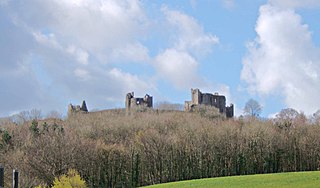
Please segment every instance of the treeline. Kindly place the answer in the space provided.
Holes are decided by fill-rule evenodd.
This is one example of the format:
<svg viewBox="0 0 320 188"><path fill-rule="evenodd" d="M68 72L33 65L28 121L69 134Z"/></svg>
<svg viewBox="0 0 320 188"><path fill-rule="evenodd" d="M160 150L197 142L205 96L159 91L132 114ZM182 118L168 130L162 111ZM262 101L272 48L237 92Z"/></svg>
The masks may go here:
<svg viewBox="0 0 320 188"><path fill-rule="evenodd" d="M315 121L311 122L301 114L297 116L284 116L271 120L259 120L255 118L225 119L216 115L209 115L204 112L198 113L170 112L154 112L134 113L127 115L120 110L101 113L83 114L70 117L64 121L54 119L30 121L22 125L18 125L9 121L3 122L1 127L0 162L7 169L17 168L20 172L20 187L30 187L41 184L52 185L54 178L66 173L70 169L76 169L89 187L133 187L173 181L223 176L281 172L318 170L320 166L320 125ZM6 187L10 186L11 171L6 170Z"/></svg>

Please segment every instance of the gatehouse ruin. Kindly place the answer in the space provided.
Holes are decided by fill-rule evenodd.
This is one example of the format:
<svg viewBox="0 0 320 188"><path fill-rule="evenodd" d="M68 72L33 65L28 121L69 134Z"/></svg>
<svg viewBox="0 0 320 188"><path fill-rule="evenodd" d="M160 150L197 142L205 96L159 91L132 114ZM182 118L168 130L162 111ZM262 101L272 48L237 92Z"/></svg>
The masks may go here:
<svg viewBox="0 0 320 188"><path fill-rule="evenodd" d="M136 110L148 108L153 108L153 97L147 94L142 98L135 98L134 96L134 92L133 92L126 94L126 100L125 105L127 113L128 112L132 109L136 109Z"/></svg>

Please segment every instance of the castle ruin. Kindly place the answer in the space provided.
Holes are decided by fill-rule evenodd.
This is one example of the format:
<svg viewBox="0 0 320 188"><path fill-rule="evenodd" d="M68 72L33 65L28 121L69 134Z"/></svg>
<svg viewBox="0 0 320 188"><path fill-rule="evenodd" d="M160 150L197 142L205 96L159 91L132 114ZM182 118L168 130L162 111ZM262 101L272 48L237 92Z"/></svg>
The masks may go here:
<svg viewBox="0 0 320 188"><path fill-rule="evenodd" d="M147 94L143 97L145 98L135 98L134 96L134 92L133 92L126 94L126 101L125 105L126 107L126 111L128 112L132 109L137 109L152 108L153 106L153 97Z"/></svg>
<svg viewBox="0 0 320 188"><path fill-rule="evenodd" d="M215 107L221 114L225 115L225 117L230 118L234 116L234 107L232 103L230 106L226 106L226 97L217 93L212 94L210 93L203 93L198 89L191 89L192 99L191 101L185 101L184 110L188 112L196 110L197 108L201 108L202 105L211 107ZM145 111L153 108L153 97L147 94L142 98L134 97L134 92L126 94L125 108L127 113L132 110L141 111ZM84 114L88 113L88 109L85 101L83 101L81 106L77 105L68 104L68 115L71 115L80 113Z"/></svg>
<svg viewBox="0 0 320 188"><path fill-rule="evenodd" d="M185 101L185 111L191 111L197 106L201 105L212 106L218 109L221 114L224 114L229 118L234 116L234 107L232 103L230 106L226 106L226 97L217 93L213 94L209 93L200 93L202 92L198 89L191 89L192 99L192 101Z"/></svg>
<svg viewBox="0 0 320 188"><path fill-rule="evenodd" d="M81 107L80 105L75 105L69 104L68 107L68 115L70 115L76 113L88 113L88 111L87 106L85 101L83 100Z"/></svg>

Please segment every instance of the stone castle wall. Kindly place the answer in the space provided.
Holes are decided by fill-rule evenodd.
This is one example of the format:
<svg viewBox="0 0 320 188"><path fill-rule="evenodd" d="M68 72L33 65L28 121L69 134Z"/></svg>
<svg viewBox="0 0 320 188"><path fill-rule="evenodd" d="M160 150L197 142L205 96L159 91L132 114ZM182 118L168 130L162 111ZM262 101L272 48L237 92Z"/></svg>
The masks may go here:
<svg viewBox="0 0 320 188"><path fill-rule="evenodd" d="M133 92L126 94L126 103L125 101L126 110L128 113L131 109L135 109L152 108L153 106L153 97L147 94L142 98L135 98L134 96L134 92Z"/></svg>
<svg viewBox="0 0 320 188"><path fill-rule="evenodd" d="M68 116L71 115L75 113L88 113L88 111L87 106L85 101L83 101L81 106L79 105L75 105L69 104L68 107Z"/></svg>
<svg viewBox="0 0 320 188"><path fill-rule="evenodd" d="M184 106L185 111L192 111L196 107L200 107L200 105L211 106L217 108L221 114L223 114L227 117L233 117L234 115L234 107L232 103L230 106L226 106L226 97L217 93L212 94L210 93L203 93L198 89L191 89L192 100L190 101L185 101L185 108ZM134 97L134 92L131 92L126 94L126 98L125 102L126 112L130 112L132 110L144 111L150 108L153 108L153 97L147 94L142 98L136 97ZM83 101L81 106L79 105L75 105L69 104L68 109L68 115L71 115L77 113L88 113L88 111L87 106L85 101Z"/></svg>
<svg viewBox="0 0 320 188"><path fill-rule="evenodd" d="M226 117L233 117L234 115L234 108L232 103L230 106L226 106L226 97L217 93L213 94L209 93L200 93L202 92L198 89L191 89L192 100L190 101L186 101L185 104L185 111L192 111L193 108L199 105L213 106L219 110L219 112L226 115Z"/></svg>

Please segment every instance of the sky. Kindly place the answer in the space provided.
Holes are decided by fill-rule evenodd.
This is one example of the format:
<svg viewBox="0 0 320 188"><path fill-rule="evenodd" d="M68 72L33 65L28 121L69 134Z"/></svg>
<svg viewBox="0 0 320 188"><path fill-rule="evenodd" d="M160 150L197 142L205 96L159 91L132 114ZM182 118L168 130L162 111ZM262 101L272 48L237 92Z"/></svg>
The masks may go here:
<svg viewBox="0 0 320 188"><path fill-rule="evenodd" d="M45 114L53 110L66 114L68 103L79 104L85 99L89 110L98 110L116 108L123 108L126 93L134 91L136 96L153 95L155 104L164 101L183 104L191 98L191 88L199 88L202 92L211 93L217 92L227 97L227 103L235 104L235 115L241 115L246 102L251 98L259 102L263 108L261 116L270 117L285 108L292 108L309 115L320 109L320 25L317 21L320 17L320 0L186 0L182 1L162 0L155 1L135 0L0 0L0 117L9 116L24 110L39 109Z"/></svg>

